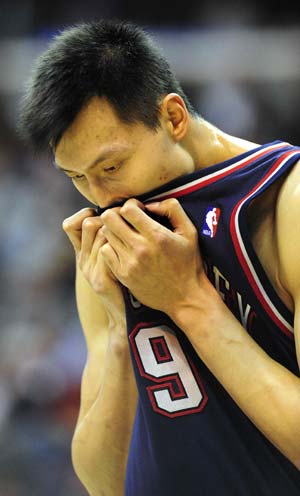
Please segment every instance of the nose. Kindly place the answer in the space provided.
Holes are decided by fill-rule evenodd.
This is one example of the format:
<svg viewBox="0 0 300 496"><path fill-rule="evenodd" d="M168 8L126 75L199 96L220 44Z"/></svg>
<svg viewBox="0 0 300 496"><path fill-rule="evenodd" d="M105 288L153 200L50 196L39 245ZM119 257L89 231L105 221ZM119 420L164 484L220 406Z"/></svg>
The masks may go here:
<svg viewBox="0 0 300 496"><path fill-rule="evenodd" d="M90 178L88 179L89 191L90 195L93 200L93 202L103 208L110 202L110 196L111 196L107 188L97 179L93 178L94 179Z"/></svg>
<svg viewBox="0 0 300 496"><path fill-rule="evenodd" d="M89 179L89 189L90 195L93 199L95 204L96 204L101 208L105 208L109 207L114 204L122 201L121 196L117 196L117 192L115 191L113 192L105 185L98 179Z"/></svg>

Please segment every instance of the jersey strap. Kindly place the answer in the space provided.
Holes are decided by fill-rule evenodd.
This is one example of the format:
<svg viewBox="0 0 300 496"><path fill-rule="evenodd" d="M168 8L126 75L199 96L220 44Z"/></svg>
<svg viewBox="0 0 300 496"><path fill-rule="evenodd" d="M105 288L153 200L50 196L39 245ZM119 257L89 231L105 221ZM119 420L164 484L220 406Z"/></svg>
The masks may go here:
<svg viewBox="0 0 300 496"><path fill-rule="evenodd" d="M241 266L249 282L262 306L273 321L287 336L293 338L293 315L281 301L267 277L252 246L247 232L246 211L246 205L263 191L292 165L300 158L300 149L293 149L284 153L275 161L273 165L257 184L238 202L233 210L230 222L230 231L235 250Z"/></svg>
<svg viewBox="0 0 300 496"><path fill-rule="evenodd" d="M156 200L163 200L169 198L176 198L187 195L202 188L210 185L234 173L256 161L263 158L266 158L275 152L282 151L285 149L291 149L291 144L280 141L265 145L259 147L244 153L239 156L239 161L236 156L226 161L199 170L191 174L180 177L158 189L157 194L150 193L141 196L140 199L149 201ZM177 184L179 181L179 186L172 187L173 183Z"/></svg>

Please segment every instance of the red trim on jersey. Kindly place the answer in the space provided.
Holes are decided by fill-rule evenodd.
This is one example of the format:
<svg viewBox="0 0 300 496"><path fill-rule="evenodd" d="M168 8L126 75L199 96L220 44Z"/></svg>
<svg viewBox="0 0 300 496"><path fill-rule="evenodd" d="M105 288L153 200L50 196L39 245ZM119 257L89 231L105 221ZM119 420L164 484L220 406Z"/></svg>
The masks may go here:
<svg viewBox="0 0 300 496"><path fill-rule="evenodd" d="M249 282L257 297L267 313L275 323L288 337L293 338L293 334L279 318L277 317L269 303L263 294L255 279L253 274L241 247L236 228L236 221L238 221L238 211L241 205L259 189L264 182L266 182L276 169L280 169L284 161L290 156L298 153L294 150L285 152L273 165L271 169L267 173L250 192L237 203L232 213L230 223L230 231L237 256ZM242 242L246 252L247 251L242 239ZM255 274L257 273L253 267Z"/></svg>
<svg viewBox="0 0 300 496"><path fill-rule="evenodd" d="M283 148L285 146L292 146L287 143L281 143L265 148L258 153L253 151L253 154L243 159L238 161L236 165L231 164L217 172L210 174L207 176L191 181L192 185L184 185L180 187L175 187L169 192L163 193L160 195L156 195L146 200L148 201L153 199L158 200L164 200L170 198L175 198L183 196L193 192L213 183L230 174L242 168L260 158L279 148Z"/></svg>

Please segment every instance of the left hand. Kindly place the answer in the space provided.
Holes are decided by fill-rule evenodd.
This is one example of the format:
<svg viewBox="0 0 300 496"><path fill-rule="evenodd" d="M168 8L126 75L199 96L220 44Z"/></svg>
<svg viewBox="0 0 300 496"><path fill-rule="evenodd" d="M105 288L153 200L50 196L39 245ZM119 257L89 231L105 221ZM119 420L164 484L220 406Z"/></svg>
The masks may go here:
<svg viewBox="0 0 300 496"><path fill-rule="evenodd" d="M108 242L101 249L103 258L112 272L119 281L131 291L135 298L145 305L171 315L177 304L181 304L199 289L201 276L206 278L203 268L199 251L197 231L177 200L172 198L156 203L145 205L138 201L133 199L128 200L121 208L108 210L103 213L101 218L104 225L101 229ZM171 231L149 217L145 211L146 210L162 216L167 216L174 229Z"/></svg>

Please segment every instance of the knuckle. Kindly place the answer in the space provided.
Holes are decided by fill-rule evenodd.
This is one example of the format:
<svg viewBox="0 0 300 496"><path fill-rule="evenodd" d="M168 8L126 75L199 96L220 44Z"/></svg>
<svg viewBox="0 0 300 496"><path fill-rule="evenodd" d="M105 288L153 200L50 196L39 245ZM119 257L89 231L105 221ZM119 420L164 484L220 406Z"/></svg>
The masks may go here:
<svg viewBox="0 0 300 496"><path fill-rule="evenodd" d="M114 208L110 208L109 211L114 214L114 215L119 213L121 208L122 207L112 207Z"/></svg>
<svg viewBox="0 0 300 496"><path fill-rule="evenodd" d="M142 245L137 245L135 249L135 253L137 260L142 260L149 257L149 252L146 246Z"/></svg>
<svg viewBox="0 0 300 496"><path fill-rule="evenodd" d="M64 219L62 223L62 228L65 232L69 232L71 230L72 224L70 220L70 218L66 218L68 219Z"/></svg>
<svg viewBox="0 0 300 496"><path fill-rule="evenodd" d="M105 222L105 221L108 217L108 213L109 211L107 210L103 213L102 213L100 217L103 222Z"/></svg>
<svg viewBox="0 0 300 496"><path fill-rule="evenodd" d="M134 199L130 199L126 201L124 205L120 208L120 212L123 213L129 213L133 211L139 204L140 203L136 200Z"/></svg>
<svg viewBox="0 0 300 496"><path fill-rule="evenodd" d="M94 216L96 212L97 211L93 208L87 207L82 208L77 214L74 215L84 214L82 213L87 214L90 216Z"/></svg>
<svg viewBox="0 0 300 496"><path fill-rule="evenodd" d="M122 214L127 214L132 210L132 206L127 202L121 207L120 212Z"/></svg>
<svg viewBox="0 0 300 496"><path fill-rule="evenodd" d="M166 200L168 206L172 208L176 208L179 204L178 200L175 198L170 198Z"/></svg>
<svg viewBox="0 0 300 496"><path fill-rule="evenodd" d="M165 246L167 242L167 238L164 232L160 231L161 230L156 230L156 232L154 234L155 243L160 247Z"/></svg>
<svg viewBox="0 0 300 496"><path fill-rule="evenodd" d="M88 217L84 219L82 223L82 228L89 230L93 228L94 226L93 218L89 217Z"/></svg>
<svg viewBox="0 0 300 496"><path fill-rule="evenodd" d="M64 230L69 230L76 226L79 222L80 224L83 215L84 213L86 219L87 218L91 218L96 215L95 214L95 210L91 208L87 207L85 207L77 212L70 216L65 219L64 220L62 224Z"/></svg>
<svg viewBox="0 0 300 496"><path fill-rule="evenodd" d="M111 219L113 213L112 209L108 209L103 213L101 215L101 219L105 221L106 220Z"/></svg>
<svg viewBox="0 0 300 496"><path fill-rule="evenodd" d="M134 206L137 205L137 200L136 200L132 198L131 198L127 200L124 205L126 205L130 207L130 206Z"/></svg>

